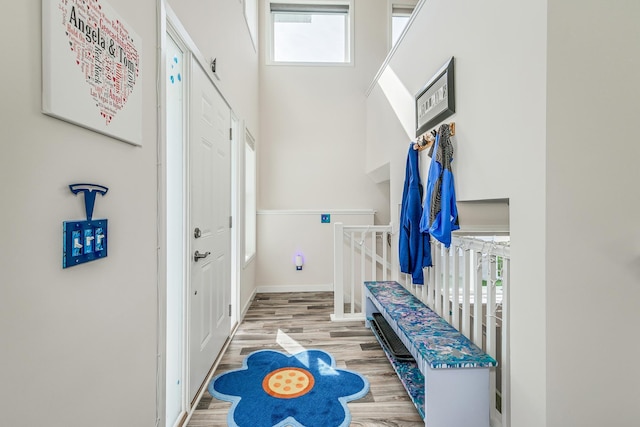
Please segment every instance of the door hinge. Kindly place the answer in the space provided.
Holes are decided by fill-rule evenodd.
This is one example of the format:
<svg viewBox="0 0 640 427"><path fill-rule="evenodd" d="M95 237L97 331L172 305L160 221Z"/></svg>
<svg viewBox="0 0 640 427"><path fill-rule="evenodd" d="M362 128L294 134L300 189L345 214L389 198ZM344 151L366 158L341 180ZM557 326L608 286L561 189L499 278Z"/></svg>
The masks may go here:
<svg viewBox="0 0 640 427"><path fill-rule="evenodd" d="M230 128L229 131L229 140L233 140L232 133L232 128Z"/></svg>
<svg viewBox="0 0 640 427"><path fill-rule="evenodd" d="M233 223L232 218L232 216L230 216L229 219L229 228L232 228Z"/></svg>
<svg viewBox="0 0 640 427"><path fill-rule="evenodd" d="M229 318L232 314L232 306L233 305L229 304Z"/></svg>

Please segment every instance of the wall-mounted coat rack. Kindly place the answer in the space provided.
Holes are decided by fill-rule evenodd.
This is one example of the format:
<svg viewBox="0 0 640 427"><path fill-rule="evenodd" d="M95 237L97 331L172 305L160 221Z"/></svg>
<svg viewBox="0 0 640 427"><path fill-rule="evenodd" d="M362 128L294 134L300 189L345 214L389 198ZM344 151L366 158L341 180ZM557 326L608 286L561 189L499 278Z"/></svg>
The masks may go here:
<svg viewBox="0 0 640 427"><path fill-rule="evenodd" d="M413 146L414 150L422 151L423 150L430 147L435 142L435 138L437 133L436 129L432 129L431 131L426 132L419 136ZM452 122L448 124L450 131L450 136L455 136L455 122Z"/></svg>

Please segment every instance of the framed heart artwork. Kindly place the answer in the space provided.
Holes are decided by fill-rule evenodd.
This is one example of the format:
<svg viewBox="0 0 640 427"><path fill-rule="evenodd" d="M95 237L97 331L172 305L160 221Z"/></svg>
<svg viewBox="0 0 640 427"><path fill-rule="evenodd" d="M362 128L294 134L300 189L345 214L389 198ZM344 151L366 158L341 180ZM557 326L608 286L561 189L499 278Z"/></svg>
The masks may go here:
<svg viewBox="0 0 640 427"><path fill-rule="evenodd" d="M43 113L135 145L142 145L142 106L141 39L104 0L42 0L42 31L43 84L42 109Z"/></svg>

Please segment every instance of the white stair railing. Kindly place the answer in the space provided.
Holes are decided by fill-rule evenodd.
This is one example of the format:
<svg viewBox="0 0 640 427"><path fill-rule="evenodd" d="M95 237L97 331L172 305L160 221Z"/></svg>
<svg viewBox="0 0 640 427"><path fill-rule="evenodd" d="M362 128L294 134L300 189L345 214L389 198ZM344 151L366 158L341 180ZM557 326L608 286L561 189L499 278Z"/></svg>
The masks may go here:
<svg viewBox="0 0 640 427"><path fill-rule="evenodd" d="M491 427L510 427L509 325L510 247L502 238L490 237L470 237L454 236L448 249L433 238L431 243L433 267L425 269L425 285L412 285L410 275L401 274L400 283L418 298L486 352L498 361L498 367L490 372ZM388 241L391 231L391 226L347 226L337 222L334 226L334 312L331 316L332 320L364 320L364 304L363 282L391 280Z"/></svg>
<svg viewBox="0 0 640 427"><path fill-rule="evenodd" d="M405 287L453 326L498 361L498 367L490 372L491 400L491 427L510 427L509 372L509 311L508 298L509 294L510 248L508 242L499 242L493 237L477 238L453 236L450 248L446 248L439 242L432 239L432 254L433 266L425 272L425 285L411 285L409 276L405 274Z"/></svg>
<svg viewBox="0 0 640 427"><path fill-rule="evenodd" d="M364 320L364 294L362 285L364 281L389 280L391 268L389 261L389 238L391 231L391 226L352 226L341 223L334 223L334 312L331 316L332 320Z"/></svg>

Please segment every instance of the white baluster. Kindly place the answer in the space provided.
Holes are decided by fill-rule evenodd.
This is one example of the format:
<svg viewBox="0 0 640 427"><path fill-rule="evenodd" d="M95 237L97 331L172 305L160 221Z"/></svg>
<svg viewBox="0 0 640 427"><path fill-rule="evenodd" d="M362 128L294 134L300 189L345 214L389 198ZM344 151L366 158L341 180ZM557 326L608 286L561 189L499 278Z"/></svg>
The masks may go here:
<svg viewBox="0 0 640 427"><path fill-rule="evenodd" d="M374 229L370 232L371 252L371 280L375 282L377 275L377 233Z"/></svg>
<svg viewBox="0 0 640 427"><path fill-rule="evenodd" d="M473 305L474 309L473 340L476 345L481 348L483 347L482 343L483 339L482 328L482 310L483 306L482 283L482 255L480 252L474 251L473 261L474 285L474 301Z"/></svg>
<svg viewBox="0 0 640 427"><path fill-rule="evenodd" d="M452 308L452 324L456 329L461 330L460 325L460 312L459 308L460 300L459 302L460 294L460 273L459 269L460 265L460 248L456 245L452 251L453 255L452 263L453 277L453 283Z"/></svg>
<svg viewBox="0 0 640 427"><path fill-rule="evenodd" d="M382 256L383 260L382 271L382 280L387 282L388 278L388 270L387 266L388 262L387 243L389 234L387 232L383 232L382 235Z"/></svg>
<svg viewBox="0 0 640 427"><path fill-rule="evenodd" d="M442 270L443 278L442 311L441 317L442 317L449 323L451 323L450 300L450 248L443 248L443 272Z"/></svg>
<svg viewBox="0 0 640 427"><path fill-rule="evenodd" d="M350 271L351 281L349 298L350 306L350 313L353 314L354 312L354 293L355 283L357 282L356 278L355 259L355 233L351 231L350 236Z"/></svg>
<svg viewBox="0 0 640 427"><path fill-rule="evenodd" d="M510 318L509 314L510 310L509 302L510 286L510 258L503 258L502 281L502 312L501 333L502 337L501 348L501 398L502 427L511 427L510 419L510 348L509 344L510 334Z"/></svg>
<svg viewBox="0 0 640 427"><path fill-rule="evenodd" d="M435 295L434 311L442 316L442 292L443 284L444 268L443 245L439 244L438 243L436 251L436 258L438 261L436 270L436 274Z"/></svg>
<svg viewBox="0 0 640 427"><path fill-rule="evenodd" d="M344 234L343 224L338 222L334 224L334 317L341 320L344 316L344 258Z"/></svg>
<svg viewBox="0 0 640 427"><path fill-rule="evenodd" d="M462 314L462 329L461 331L465 336L470 337L471 330L470 325L470 292L472 284L471 283L471 265L472 259L470 250L463 250L463 291Z"/></svg>
<svg viewBox="0 0 640 427"><path fill-rule="evenodd" d="M360 282L364 282L366 279L366 246L365 242L366 236L366 232L362 231L360 234L360 276L361 279Z"/></svg>
<svg viewBox="0 0 640 427"><path fill-rule="evenodd" d="M496 352L496 290L495 286L497 277L496 271L497 265L496 255L489 255L489 279L486 288L487 295L486 310L486 345L485 352L495 359L497 357ZM496 396L496 371L491 369L489 379L491 412L495 412Z"/></svg>

